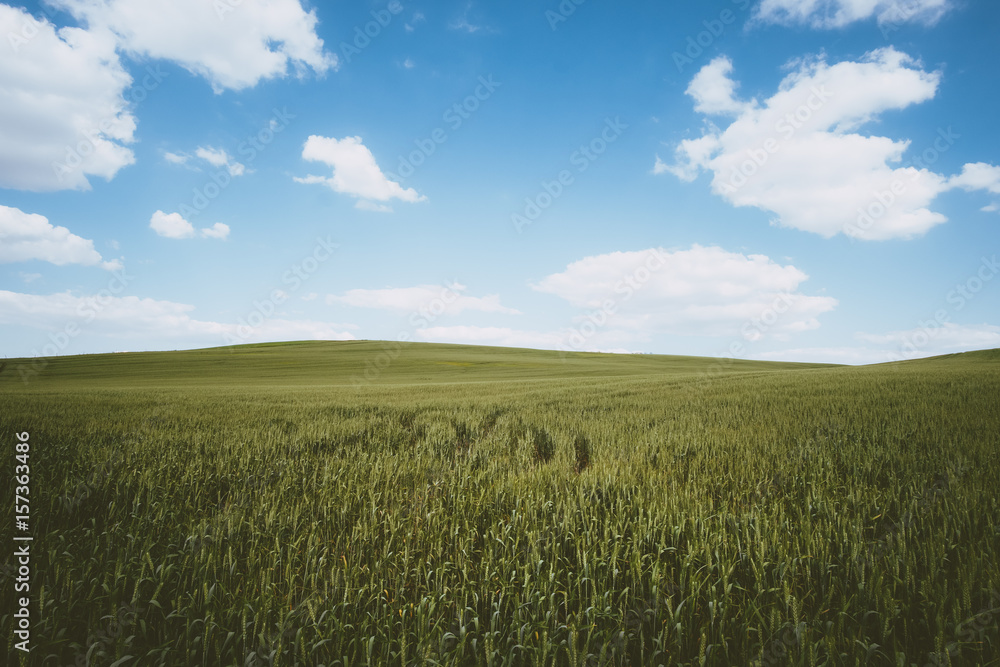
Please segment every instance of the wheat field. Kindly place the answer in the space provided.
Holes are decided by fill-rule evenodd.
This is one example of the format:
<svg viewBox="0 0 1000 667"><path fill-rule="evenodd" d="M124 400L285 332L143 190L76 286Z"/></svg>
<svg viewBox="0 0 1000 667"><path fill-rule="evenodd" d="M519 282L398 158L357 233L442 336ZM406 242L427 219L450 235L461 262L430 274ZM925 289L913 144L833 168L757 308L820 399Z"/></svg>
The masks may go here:
<svg viewBox="0 0 1000 667"><path fill-rule="evenodd" d="M31 433L32 649L28 657L7 643L9 665L575 665L1000 665L1000 350L868 367L843 367L632 355L572 354L415 344L391 353L383 343L356 342L266 345L185 352L54 358L25 383L12 359L0 377L3 433ZM12 637L14 596L9 565L4 571L2 626ZM14 497L10 474L4 497Z"/></svg>

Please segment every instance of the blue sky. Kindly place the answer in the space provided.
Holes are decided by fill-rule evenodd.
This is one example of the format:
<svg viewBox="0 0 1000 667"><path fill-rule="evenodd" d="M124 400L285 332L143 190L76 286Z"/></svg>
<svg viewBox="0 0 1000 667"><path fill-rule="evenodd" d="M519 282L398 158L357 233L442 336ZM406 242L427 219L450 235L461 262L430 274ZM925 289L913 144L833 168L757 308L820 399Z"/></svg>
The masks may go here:
<svg viewBox="0 0 1000 667"><path fill-rule="evenodd" d="M996 128L999 5L975 0L715 0L707 2L414 2L305 3L298 0L56 0L48 3L0 4L0 342L7 357L189 348L274 340L347 339L413 340L563 349L867 363L1000 346L1000 134Z"/></svg>

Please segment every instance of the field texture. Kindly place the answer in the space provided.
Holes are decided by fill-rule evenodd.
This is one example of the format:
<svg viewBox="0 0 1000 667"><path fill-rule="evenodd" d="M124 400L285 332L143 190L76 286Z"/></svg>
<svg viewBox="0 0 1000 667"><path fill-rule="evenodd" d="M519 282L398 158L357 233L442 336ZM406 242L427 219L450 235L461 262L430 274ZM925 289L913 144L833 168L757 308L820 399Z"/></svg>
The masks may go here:
<svg viewBox="0 0 1000 667"><path fill-rule="evenodd" d="M0 374L0 421L13 473L15 433L31 433L32 651L14 650L14 559L3 559L1 619L9 665L694 665L998 665L1000 654L1000 351L860 368L419 345L395 349L376 342L294 344L185 352L63 358L35 364L24 382L25 361L10 360ZM14 475L3 473L8 525L13 525Z"/></svg>

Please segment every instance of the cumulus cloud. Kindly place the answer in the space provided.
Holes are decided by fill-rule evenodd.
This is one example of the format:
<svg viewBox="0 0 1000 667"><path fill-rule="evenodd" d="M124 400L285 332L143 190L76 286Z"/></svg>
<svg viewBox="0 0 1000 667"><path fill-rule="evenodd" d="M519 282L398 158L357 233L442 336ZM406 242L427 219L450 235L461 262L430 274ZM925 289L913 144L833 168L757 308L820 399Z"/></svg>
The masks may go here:
<svg viewBox="0 0 1000 667"><path fill-rule="evenodd" d="M648 336L654 334L707 335L740 335L751 341L766 337L786 339L792 334L818 328L818 316L835 308L838 302L832 297L804 295L798 288L809 277L797 267L780 265L763 255L743 255L718 248L695 245L687 250L667 251L661 248L630 252L617 252L585 258L571 264L562 272L548 276L533 286L535 290L559 296L575 307L591 311L577 319L581 322L607 317L607 326Z"/></svg>
<svg viewBox="0 0 1000 667"><path fill-rule="evenodd" d="M328 304L341 304L357 307L415 313L423 309L435 315L449 314L456 315L466 310L492 313L513 314L521 314L516 310L503 306L498 295L489 295L482 297L468 296L464 294L467 287L458 283L454 283L446 286L422 285L407 288L361 289L350 290L341 295L328 295L326 300Z"/></svg>
<svg viewBox="0 0 1000 667"><path fill-rule="evenodd" d="M972 163L964 166L961 174L952 177L949 181L949 185L969 191L978 190L985 190L994 194L1000 194L1000 167L984 163Z"/></svg>
<svg viewBox="0 0 1000 667"><path fill-rule="evenodd" d="M192 224L185 219L178 213L167 214L158 209L151 217L149 226L159 235L167 238L176 239L181 239L194 237L196 233Z"/></svg>
<svg viewBox="0 0 1000 667"><path fill-rule="evenodd" d="M306 11L299 0L243 0L239 2L207 2L203 0L54 0L53 4L69 12L94 30L113 34L121 48L132 54L173 61L195 74L205 77L217 92L227 89L238 90L254 86L261 80L285 76L290 68L303 77L310 69L319 75L337 68L337 57L325 51L323 41L315 33L318 22L315 10Z"/></svg>
<svg viewBox="0 0 1000 667"><path fill-rule="evenodd" d="M412 188L403 188L399 183L389 180L378 166L373 155L358 136L339 139L312 135L306 140L302 155L303 159L323 163L334 169L331 177L312 175L294 178L297 182L307 184L322 184L337 192L363 200L369 200L368 204L358 204L359 208L384 211L385 207L372 207L371 201L384 202L394 199L413 203L427 200L425 196L419 194Z"/></svg>
<svg viewBox="0 0 1000 667"><path fill-rule="evenodd" d="M95 249L93 242L71 233L66 227L52 225L47 218L41 215L27 213L19 209L0 205L0 262L6 263L39 260L58 265L78 264L88 266L97 266L109 270L121 269L122 265L118 260L105 261Z"/></svg>
<svg viewBox="0 0 1000 667"><path fill-rule="evenodd" d="M353 340L355 336L345 329L357 328L350 325L304 320L290 320L277 317L263 320L259 325L251 327L245 324L200 320L193 317L194 305L129 296L116 296L107 294L77 295L68 292L46 295L26 294L0 290L0 323L49 330L62 330L69 322L85 326L87 335L116 340L138 340L143 349L150 349L150 341L162 341L171 345L183 340L189 343L220 344L226 341L257 342L300 340Z"/></svg>
<svg viewBox="0 0 1000 667"><path fill-rule="evenodd" d="M230 227L223 223L216 223L211 227L202 229L200 232L203 237L223 240L227 238L230 232Z"/></svg>
<svg viewBox="0 0 1000 667"><path fill-rule="evenodd" d="M91 175L110 180L122 168L134 162L134 153L126 146L133 141L136 123L123 94L133 81L119 60L114 39L109 34L68 27L57 29L49 21L36 19L22 9L0 3L0 31L9 50L0 60L0 89L4 97L0 109L0 187L33 191L89 190Z"/></svg>
<svg viewBox="0 0 1000 667"><path fill-rule="evenodd" d="M840 28L855 22L875 18L881 25L894 25L914 22L931 26L955 5L952 0L762 0L754 16L757 21L786 25L805 25L820 29Z"/></svg>
<svg viewBox="0 0 1000 667"><path fill-rule="evenodd" d="M753 342L762 339L789 340L794 334L819 327L818 316L837 307L837 299L803 294L800 288L808 276L792 265L779 265L765 256L727 252L720 248L696 246L686 250L669 251L659 248L630 252L617 252L583 258L531 285L536 291L562 298L576 311L562 327L544 332L494 326L431 326L429 317L415 332L418 338L429 341L581 351L632 352L659 335L730 336ZM421 307L435 314L446 312L441 304L436 312L427 305L441 299L441 288L424 287L405 290L357 290L330 301L415 312ZM489 307L469 308L481 310L499 309L499 301L489 301Z"/></svg>
<svg viewBox="0 0 1000 667"><path fill-rule="evenodd" d="M735 96L736 83L729 75L733 69L733 65L730 59L723 56L715 59L696 74L685 92L695 100L695 111L706 114L738 114L753 104L737 100Z"/></svg>
<svg viewBox="0 0 1000 667"><path fill-rule="evenodd" d="M737 85L719 82L731 74L730 61L720 56L698 73L688 91L700 109L737 115L725 129L710 123L703 136L679 142L673 165L657 158L653 173L669 173L690 182L704 171L712 173L712 191L738 207L753 207L776 214L773 223L830 237L840 233L867 240L915 237L946 221L945 216L928 208L939 194L954 187L988 188L995 184L995 167L986 164L968 165L961 176L951 179L933 172L918 158L904 165L903 160L911 142L860 133L861 128L887 111L901 109L934 98L940 82L941 72L927 72L910 57L890 47L873 51L857 62L847 61L830 65L822 57L798 61L780 84L777 92L763 102L741 102L733 96ZM957 137L950 129L937 136L932 147L935 154L948 150Z"/></svg>
<svg viewBox="0 0 1000 667"><path fill-rule="evenodd" d="M229 226L222 223L216 223L211 227L198 230L178 213L165 213L160 210L156 210L151 217L149 225L159 236L176 240L192 238L200 234L203 237L223 240L228 237L230 230Z"/></svg>

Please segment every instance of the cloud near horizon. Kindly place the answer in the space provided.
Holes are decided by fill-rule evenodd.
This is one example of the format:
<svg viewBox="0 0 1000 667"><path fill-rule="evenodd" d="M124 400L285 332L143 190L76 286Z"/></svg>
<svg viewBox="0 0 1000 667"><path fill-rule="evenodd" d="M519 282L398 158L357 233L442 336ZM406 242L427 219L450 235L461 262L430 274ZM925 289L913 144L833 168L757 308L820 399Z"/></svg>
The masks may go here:
<svg viewBox="0 0 1000 667"><path fill-rule="evenodd" d="M232 323L197 320L191 314L195 307L187 304L130 296L117 296L109 294L79 295L68 292L44 295L18 293L0 289L0 324L30 327L47 331L65 331L70 324L75 324L81 335L92 335L125 340L137 335L161 341L185 341L190 345L212 343L220 346L235 340L248 343L255 342L309 340L355 340L354 335L344 329L356 329L353 325L303 320L289 320L282 317L263 318L255 327L244 322Z"/></svg>
<svg viewBox="0 0 1000 667"><path fill-rule="evenodd" d="M423 285L405 288L365 289L349 290L341 295L328 295L326 299L327 304L338 304L356 307L414 313L424 310L433 310L434 316L446 314L457 315L465 310L512 315L521 315L520 311L501 305L499 295L489 295L482 297L475 297L464 295L467 287L458 283L443 286Z"/></svg>

